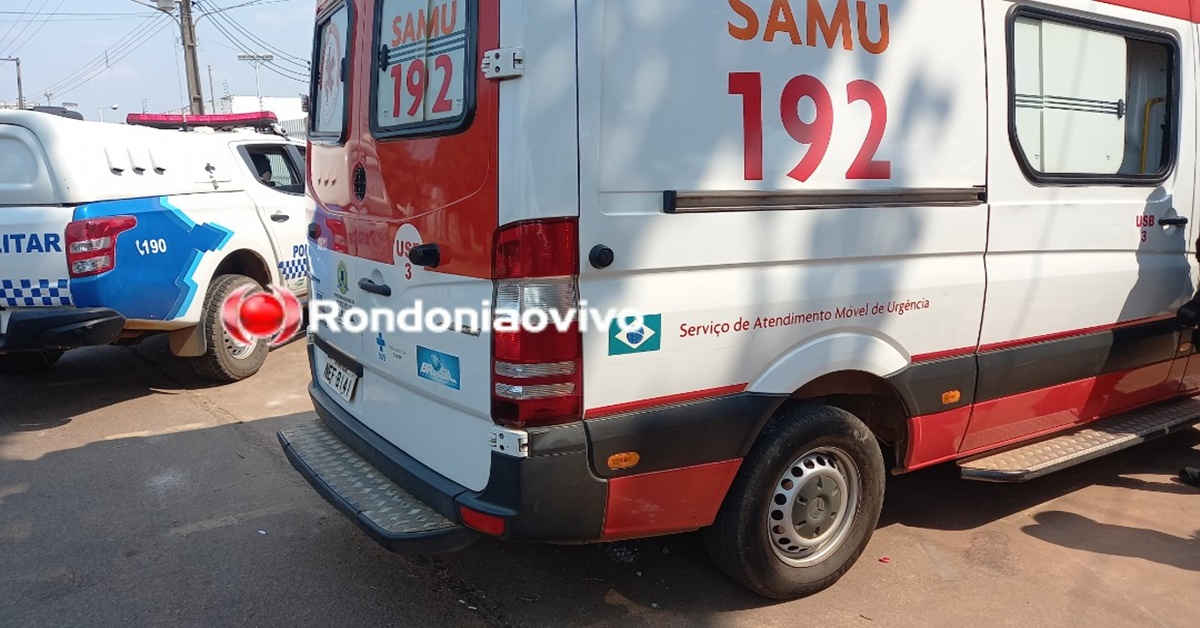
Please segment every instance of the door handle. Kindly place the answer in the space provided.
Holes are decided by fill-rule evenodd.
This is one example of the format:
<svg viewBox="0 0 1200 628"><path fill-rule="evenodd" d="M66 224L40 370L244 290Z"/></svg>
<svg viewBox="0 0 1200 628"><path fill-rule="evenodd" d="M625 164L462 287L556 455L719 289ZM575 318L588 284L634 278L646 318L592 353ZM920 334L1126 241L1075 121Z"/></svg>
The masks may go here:
<svg viewBox="0 0 1200 628"><path fill-rule="evenodd" d="M1161 226L1185 226L1189 223L1189 219L1185 217L1173 217L1171 218L1164 218L1158 221Z"/></svg>
<svg viewBox="0 0 1200 628"><path fill-rule="evenodd" d="M277 213L271 215L270 218L273 221L279 223L287 222L290 218L289 214Z"/></svg>
<svg viewBox="0 0 1200 628"><path fill-rule="evenodd" d="M362 290L366 292L384 297L389 297L393 294L391 288L385 284L377 284L369 279L364 278L359 280L358 287Z"/></svg>

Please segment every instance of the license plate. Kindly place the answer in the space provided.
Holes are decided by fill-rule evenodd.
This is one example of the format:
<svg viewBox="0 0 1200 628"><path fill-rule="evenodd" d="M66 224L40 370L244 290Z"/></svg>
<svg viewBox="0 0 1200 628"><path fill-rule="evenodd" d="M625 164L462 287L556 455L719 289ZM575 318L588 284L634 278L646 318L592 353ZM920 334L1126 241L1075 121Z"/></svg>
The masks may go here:
<svg viewBox="0 0 1200 628"><path fill-rule="evenodd" d="M358 379L357 375L350 369L327 356L322 373L322 378L325 384L331 388L340 396L348 402L352 400Z"/></svg>

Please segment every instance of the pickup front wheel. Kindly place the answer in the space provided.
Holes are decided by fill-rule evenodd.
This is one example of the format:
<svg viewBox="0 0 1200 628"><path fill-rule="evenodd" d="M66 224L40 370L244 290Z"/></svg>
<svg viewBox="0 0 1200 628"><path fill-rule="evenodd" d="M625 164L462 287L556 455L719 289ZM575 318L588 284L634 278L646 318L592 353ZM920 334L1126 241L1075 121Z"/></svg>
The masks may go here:
<svg viewBox="0 0 1200 628"><path fill-rule="evenodd" d="M220 275L211 282L205 299L201 323L203 327L206 349L204 355L190 359L194 369L201 377L214 381L227 383L243 380L257 373L265 361L270 348L267 339L259 339L251 345L245 345L235 340L225 330L221 315L222 305L233 292L246 285L259 286L253 279L240 275Z"/></svg>

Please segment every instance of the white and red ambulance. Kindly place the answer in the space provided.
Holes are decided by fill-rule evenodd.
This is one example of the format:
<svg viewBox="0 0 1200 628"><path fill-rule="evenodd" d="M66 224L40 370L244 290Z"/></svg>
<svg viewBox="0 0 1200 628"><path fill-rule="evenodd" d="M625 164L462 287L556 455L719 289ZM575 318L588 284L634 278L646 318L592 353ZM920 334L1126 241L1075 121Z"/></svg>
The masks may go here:
<svg viewBox="0 0 1200 628"><path fill-rule="evenodd" d="M310 330L311 394L321 420L279 434L289 458L319 491L381 542L400 552L459 548L478 534L524 541L597 542L702 529L716 563L734 579L762 595L788 599L833 584L862 553L880 514L886 475L956 460L968 479L1024 481L1200 420L1200 356L1174 314L1194 291L1198 2L1157 0L727 0L696 2L660 0L323 0L318 8L308 182L315 217L310 228L313 296L349 308L465 307L637 309L643 325L577 326L538 333L458 325L447 331L340 333L322 324Z"/></svg>

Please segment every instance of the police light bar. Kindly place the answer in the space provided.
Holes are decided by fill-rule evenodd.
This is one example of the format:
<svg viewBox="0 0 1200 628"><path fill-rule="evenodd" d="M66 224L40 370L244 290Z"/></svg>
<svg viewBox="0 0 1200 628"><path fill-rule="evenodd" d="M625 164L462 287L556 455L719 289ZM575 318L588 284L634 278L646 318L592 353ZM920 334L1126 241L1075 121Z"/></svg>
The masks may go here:
<svg viewBox="0 0 1200 628"><path fill-rule="evenodd" d="M185 129L200 127L223 129L243 127L265 128L279 121L273 112L262 111L258 112L238 114L183 115L177 114L127 114L126 124L144 126L161 129Z"/></svg>

